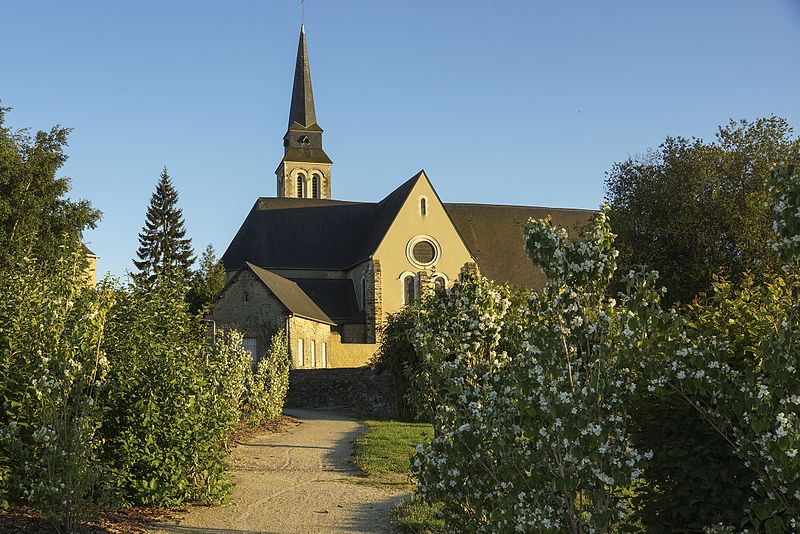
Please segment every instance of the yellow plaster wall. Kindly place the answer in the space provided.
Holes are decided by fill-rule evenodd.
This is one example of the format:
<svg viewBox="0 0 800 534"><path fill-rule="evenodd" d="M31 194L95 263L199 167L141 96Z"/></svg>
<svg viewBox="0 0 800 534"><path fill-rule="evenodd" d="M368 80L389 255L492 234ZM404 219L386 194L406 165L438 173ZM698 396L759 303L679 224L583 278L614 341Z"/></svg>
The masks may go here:
<svg viewBox="0 0 800 534"><path fill-rule="evenodd" d="M330 326L293 315L289 320L289 339L292 368L299 369L322 368L322 343L326 343L327 351L327 367L332 368L366 366L378 348L378 344L364 343L342 343L340 334L331 330ZM304 359L301 367L299 357L299 339L303 339ZM316 362L312 361L311 354L311 340L315 341Z"/></svg>
<svg viewBox="0 0 800 534"><path fill-rule="evenodd" d="M331 367L332 347L330 325L291 315L289 319L289 351L291 356L292 368L296 369L305 368L322 368L322 344L326 343L327 361L327 367ZM298 339L303 339L303 366L300 365L299 348ZM312 359L311 346L312 339L315 343L314 351L315 355Z"/></svg>
<svg viewBox="0 0 800 534"><path fill-rule="evenodd" d="M97 256L87 255L86 258L87 264L85 272L85 276L87 285L92 288L96 287L97 281Z"/></svg>
<svg viewBox="0 0 800 534"><path fill-rule="evenodd" d="M380 346L375 343L341 343L340 335L336 332L332 332L331 337L331 345L334 355L330 362L330 367L335 367L339 368L346 367L360 367L368 364Z"/></svg>
<svg viewBox="0 0 800 534"><path fill-rule="evenodd" d="M434 267L436 272L446 274L449 285L456 279L464 265L474 261L450 220L427 178L423 175L417 182L373 257L380 261L382 272L382 302L384 315L398 311L403 305L403 286L399 276L406 271L417 273L426 271L410 263L406 255L406 248L409 241L416 236L423 234L433 237L440 244L441 254ZM421 216L419 209L419 200L423 195L427 200L427 215Z"/></svg>

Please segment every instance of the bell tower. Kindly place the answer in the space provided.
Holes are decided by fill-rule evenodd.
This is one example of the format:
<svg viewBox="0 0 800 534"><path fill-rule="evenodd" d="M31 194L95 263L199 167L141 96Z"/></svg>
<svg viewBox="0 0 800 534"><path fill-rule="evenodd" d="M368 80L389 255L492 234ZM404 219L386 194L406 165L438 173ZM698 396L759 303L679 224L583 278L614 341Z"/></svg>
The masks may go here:
<svg viewBox="0 0 800 534"><path fill-rule="evenodd" d="M305 31L301 25L291 101L288 129L283 139L285 154L276 170L278 197L312 198L331 199L330 171L332 162L322 148L322 130L316 120Z"/></svg>

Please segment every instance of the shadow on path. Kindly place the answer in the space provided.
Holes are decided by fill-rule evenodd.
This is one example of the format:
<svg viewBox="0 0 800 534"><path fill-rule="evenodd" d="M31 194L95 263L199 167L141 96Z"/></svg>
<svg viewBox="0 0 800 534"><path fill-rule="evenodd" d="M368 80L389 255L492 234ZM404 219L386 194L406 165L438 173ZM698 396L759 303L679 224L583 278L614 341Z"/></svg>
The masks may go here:
<svg viewBox="0 0 800 534"><path fill-rule="evenodd" d="M183 534L242 534L381 533L393 532L390 526L391 511L408 493L361 483L363 476L352 462L353 440L367 429L351 415L334 411L289 409L285 413L299 420L300 424L281 434L262 434L236 446L231 456L232 476L236 484L229 504L216 507L195 507L177 518L173 524L165 523L148 526L149 532Z"/></svg>

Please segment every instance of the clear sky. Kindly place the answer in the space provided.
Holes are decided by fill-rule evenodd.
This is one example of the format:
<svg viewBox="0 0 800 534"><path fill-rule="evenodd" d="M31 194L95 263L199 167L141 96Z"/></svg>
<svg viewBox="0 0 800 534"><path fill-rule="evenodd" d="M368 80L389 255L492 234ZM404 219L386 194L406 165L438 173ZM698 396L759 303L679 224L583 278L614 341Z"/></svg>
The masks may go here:
<svg viewBox="0 0 800 534"><path fill-rule="evenodd" d="M324 146L333 160L332 183L334 199L377 201L419 170L424 168L444 201L594 208L602 202L604 175L614 163L658 146L668 134L712 138L717 127L731 119L781 115L800 131L800 0L546 1L401 1L306 0L305 18L318 122L325 131ZM162 167L166 165L177 189L190 237L198 254L210 242L221 256L257 197L275 195L274 171L282 156L300 19L299 1L78 1L0 0L0 100L14 109L7 117L8 126L46 129L57 123L74 128L63 173L73 179L72 197L88 199L105 214L97 230L86 233L87 244L100 256L99 271L122 275L131 267L146 209Z"/></svg>

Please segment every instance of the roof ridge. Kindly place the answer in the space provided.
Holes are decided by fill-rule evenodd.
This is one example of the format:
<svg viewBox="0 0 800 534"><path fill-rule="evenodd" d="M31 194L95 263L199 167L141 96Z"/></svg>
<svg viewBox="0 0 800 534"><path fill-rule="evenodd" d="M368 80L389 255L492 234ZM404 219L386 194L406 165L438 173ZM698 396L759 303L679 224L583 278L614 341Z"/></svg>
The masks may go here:
<svg viewBox="0 0 800 534"><path fill-rule="evenodd" d="M600 211L596 209L582 208L555 207L541 206L520 205L508 204L473 203L466 202L448 202L443 204L446 206L477 206L488 207L511 208L544 209L542 210L557 211L571 211L592 212L596 212Z"/></svg>
<svg viewBox="0 0 800 534"><path fill-rule="evenodd" d="M331 325L337 324L329 318L319 307L297 283L270 270L262 268L246 260L244 265L253 272L256 276L283 305L290 312L295 315L319 322L327 323ZM290 290L296 290L302 297L290 294ZM278 284L285 284L289 286L288 292ZM292 297L299 297L296 302ZM302 303L303 298L307 301ZM273 277L278 280L269 279Z"/></svg>
<svg viewBox="0 0 800 534"><path fill-rule="evenodd" d="M424 170L421 170L390 193L375 205L375 211L370 226L366 234L367 238L364 241L364 245L357 257L354 265L363 261L372 255L379 247L385 237L388 230L394 223L400 210L416 184L425 175ZM390 203L398 203L394 207L393 211L386 213L387 217L382 217L385 210L389 209Z"/></svg>

